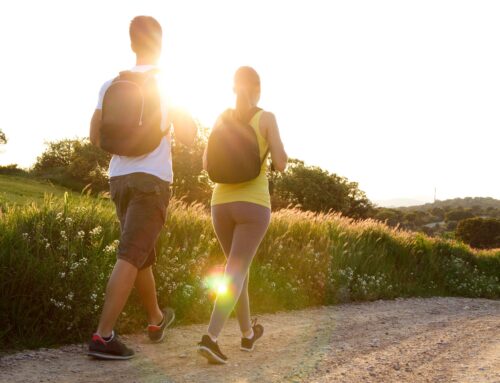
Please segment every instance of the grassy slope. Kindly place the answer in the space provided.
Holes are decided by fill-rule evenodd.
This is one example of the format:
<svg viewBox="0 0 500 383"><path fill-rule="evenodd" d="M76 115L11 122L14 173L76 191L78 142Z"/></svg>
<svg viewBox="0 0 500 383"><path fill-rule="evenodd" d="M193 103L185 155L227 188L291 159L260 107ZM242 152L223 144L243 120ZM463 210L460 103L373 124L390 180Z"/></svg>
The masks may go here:
<svg viewBox="0 0 500 383"><path fill-rule="evenodd" d="M61 188L63 187L53 185L48 182L22 177L16 176L0 175L0 202L12 204L24 204L34 202L43 202L44 196L46 194L51 194L55 196L62 196L67 189Z"/></svg>

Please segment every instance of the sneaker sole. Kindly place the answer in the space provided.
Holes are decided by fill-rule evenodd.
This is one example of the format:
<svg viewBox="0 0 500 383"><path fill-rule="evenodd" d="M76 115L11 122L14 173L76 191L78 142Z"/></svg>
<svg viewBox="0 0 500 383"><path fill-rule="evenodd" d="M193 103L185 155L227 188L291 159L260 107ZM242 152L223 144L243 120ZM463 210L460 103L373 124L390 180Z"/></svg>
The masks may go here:
<svg viewBox="0 0 500 383"><path fill-rule="evenodd" d="M173 315L171 319L166 325L163 331L163 333L159 340L154 340L149 337L150 341L153 343L158 343L162 342L166 335L166 331L165 330L172 324L175 319L175 313L173 313Z"/></svg>
<svg viewBox="0 0 500 383"><path fill-rule="evenodd" d="M214 353L208 348L204 346L199 346L198 349L198 353L209 361L209 363L216 364L225 364L228 362L227 361L221 358Z"/></svg>
<svg viewBox="0 0 500 383"><path fill-rule="evenodd" d="M97 359L106 360L127 360L132 358L136 355L125 356L121 356L96 352L89 351L88 353L87 351L87 355L93 357Z"/></svg>

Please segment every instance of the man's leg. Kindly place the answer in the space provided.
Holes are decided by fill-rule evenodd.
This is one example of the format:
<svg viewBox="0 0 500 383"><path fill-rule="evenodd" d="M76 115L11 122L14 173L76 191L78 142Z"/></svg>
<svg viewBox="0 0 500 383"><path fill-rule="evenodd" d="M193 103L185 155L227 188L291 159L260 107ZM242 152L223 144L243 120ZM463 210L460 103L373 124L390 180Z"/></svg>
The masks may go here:
<svg viewBox="0 0 500 383"><path fill-rule="evenodd" d="M163 320L163 315L158 305L155 282L154 277L151 266L146 268L138 271L137 276L135 280L135 286L138 292L144 306L146 310L149 324L158 324Z"/></svg>
<svg viewBox="0 0 500 383"><path fill-rule="evenodd" d="M138 273L138 269L128 262L118 258L108 282L106 290L105 301L101 316L97 330L97 334L103 337L111 336L115 324L127 301L136 279Z"/></svg>

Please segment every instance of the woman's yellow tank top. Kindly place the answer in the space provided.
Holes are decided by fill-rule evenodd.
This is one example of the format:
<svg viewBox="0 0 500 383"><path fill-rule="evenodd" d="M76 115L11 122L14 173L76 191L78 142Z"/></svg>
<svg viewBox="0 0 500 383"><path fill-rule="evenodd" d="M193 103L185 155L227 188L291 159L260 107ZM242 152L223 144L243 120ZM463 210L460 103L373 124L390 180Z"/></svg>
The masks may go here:
<svg viewBox="0 0 500 383"><path fill-rule="evenodd" d="M271 206L268 179L267 178L267 169L268 167L267 160L263 161L259 176L252 180L246 182L235 184L223 184L217 183L213 191L211 202L211 206L233 202L249 202L264 206L270 209ZM256 133L258 140L260 154L262 158L268 149L268 144L266 139L261 135L260 128L260 119L263 112L261 109L251 119L250 124Z"/></svg>

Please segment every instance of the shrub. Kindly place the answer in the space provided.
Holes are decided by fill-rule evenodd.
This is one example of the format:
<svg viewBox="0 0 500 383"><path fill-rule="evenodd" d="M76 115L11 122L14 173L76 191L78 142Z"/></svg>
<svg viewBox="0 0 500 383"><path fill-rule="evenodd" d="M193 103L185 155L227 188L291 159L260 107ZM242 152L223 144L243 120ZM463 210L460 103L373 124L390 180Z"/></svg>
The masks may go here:
<svg viewBox="0 0 500 383"><path fill-rule="evenodd" d="M37 176L45 178L77 191L89 187L95 192L106 191L108 187L107 167L111 156L107 153L96 147L91 144L88 139L65 139L47 143L47 149L38 157L33 169L33 173Z"/></svg>
<svg viewBox="0 0 500 383"><path fill-rule="evenodd" d="M19 168L17 164L12 164L8 165L0 166L0 174L9 175L25 176L29 175L28 171L27 171L23 169Z"/></svg>
<svg viewBox="0 0 500 383"><path fill-rule="evenodd" d="M363 191L359 189L357 183L349 181L344 177L334 174L315 166L306 166L303 161L292 159L284 173L273 173L271 177L273 188L272 198L274 207L286 207L292 205L298 206L305 211L324 212L335 211L354 218L365 218L374 213L373 207Z"/></svg>
<svg viewBox="0 0 500 383"><path fill-rule="evenodd" d="M469 218L459 222L456 231L456 236L466 243L475 248L500 248L500 220L492 218Z"/></svg>

